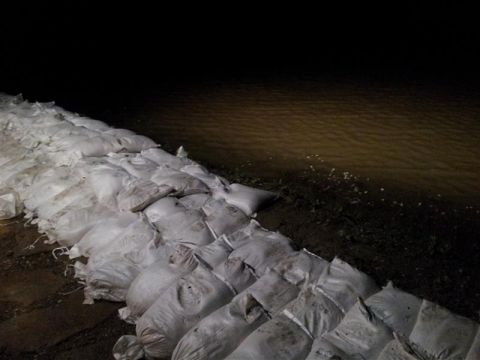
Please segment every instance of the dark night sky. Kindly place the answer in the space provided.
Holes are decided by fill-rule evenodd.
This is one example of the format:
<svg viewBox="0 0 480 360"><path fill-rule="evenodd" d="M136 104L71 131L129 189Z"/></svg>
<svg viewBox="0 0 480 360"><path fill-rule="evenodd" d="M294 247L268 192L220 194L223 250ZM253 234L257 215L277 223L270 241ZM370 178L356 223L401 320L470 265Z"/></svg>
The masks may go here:
<svg viewBox="0 0 480 360"><path fill-rule="evenodd" d="M404 2L380 8L372 5L368 7L343 3L335 7L297 8L252 5L232 6L228 8L192 8L186 3L177 8L163 7L149 8L133 2L123 7L99 8L95 3L77 2L54 6L24 4L4 11L0 25L2 40L0 63L0 91L32 93L36 96L92 91L110 91L134 88L151 88L162 82L215 77L239 77L257 74L272 76L287 74L303 75L316 74L370 75L414 78L420 76L436 78L449 77L472 80L477 78L479 34L474 10L439 2L435 7L412 5Z"/></svg>

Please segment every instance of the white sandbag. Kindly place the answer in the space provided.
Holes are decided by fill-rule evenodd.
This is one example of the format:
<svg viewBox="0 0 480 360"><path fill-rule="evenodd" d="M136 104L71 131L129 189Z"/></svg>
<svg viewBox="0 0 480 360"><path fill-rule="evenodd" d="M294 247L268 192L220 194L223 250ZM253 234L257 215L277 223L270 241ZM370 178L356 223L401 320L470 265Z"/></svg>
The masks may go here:
<svg viewBox="0 0 480 360"><path fill-rule="evenodd" d="M160 165L167 165L172 168L177 170L181 169L184 165L194 164L193 160L183 157L178 157L167 152L159 148L149 148L151 149L141 151L142 156L151 160L155 162Z"/></svg>
<svg viewBox="0 0 480 360"><path fill-rule="evenodd" d="M67 113L66 120L70 122L76 126L79 126L84 127L91 130L103 132L103 131L107 131L111 129L108 125L103 122L98 120L94 120L89 118L77 116L73 114L69 113Z"/></svg>
<svg viewBox="0 0 480 360"><path fill-rule="evenodd" d="M293 245L291 240L277 232L272 232L258 227L252 232L253 236L250 241L235 249L230 256L234 257L238 257L247 264L253 268L259 277L263 275L268 269L274 267L282 260L286 258L294 252Z"/></svg>
<svg viewBox="0 0 480 360"><path fill-rule="evenodd" d="M13 218L17 216L22 212L23 206L21 202L17 193L12 189L0 189L0 220L4 220Z"/></svg>
<svg viewBox="0 0 480 360"><path fill-rule="evenodd" d="M93 159L84 160L76 166L83 171L92 189L95 193L99 202L100 203L114 210L118 210L117 196L125 184L135 179L122 168L109 163L105 159L99 158L91 158Z"/></svg>
<svg viewBox="0 0 480 360"><path fill-rule="evenodd" d="M366 359L376 359L385 347L393 338L393 334L390 328L369 309L362 300L359 300L348 312L338 326L333 330L322 337L332 344L350 356L355 356Z"/></svg>
<svg viewBox="0 0 480 360"><path fill-rule="evenodd" d="M210 243L215 239L205 223L202 212L197 210L186 210L182 212L177 212L152 223L159 231L164 242L180 242L198 245L206 245Z"/></svg>
<svg viewBox="0 0 480 360"><path fill-rule="evenodd" d="M130 322L134 321L145 312L166 289L178 279L194 270L198 263L194 255L193 249L181 244L176 246L174 252L169 257L167 261L162 259L154 263L148 267L133 281L128 290L126 297L127 309L124 308L120 314L123 319Z"/></svg>
<svg viewBox="0 0 480 360"><path fill-rule="evenodd" d="M379 355L376 360L422 360L429 359L429 355L420 349L414 347L414 345L408 343L406 340L397 338L394 333L395 339L391 341L387 344Z"/></svg>
<svg viewBox="0 0 480 360"><path fill-rule="evenodd" d="M192 194L201 193L208 193L209 189L205 183L198 179L190 175L180 171L173 168L168 165L161 165L151 174L151 181L159 185L169 186L175 189L175 196L184 196Z"/></svg>
<svg viewBox="0 0 480 360"><path fill-rule="evenodd" d="M435 359L465 359L472 344L478 330L478 324L466 318L454 314L442 307L426 300L423 300L415 325L411 333L409 338L412 343L422 348Z"/></svg>
<svg viewBox="0 0 480 360"><path fill-rule="evenodd" d="M255 239L264 237L269 235L270 231L264 228L255 220L251 219L247 225L240 229L230 234L221 236L228 244L232 249L236 249Z"/></svg>
<svg viewBox="0 0 480 360"><path fill-rule="evenodd" d="M58 152L59 156L55 158L57 161L67 165L72 164L84 157L93 157L104 156L112 152L118 152L124 149L124 147L119 140L119 139L114 136L106 134L102 134L97 136L84 140L78 142L74 144L68 149L62 152Z"/></svg>
<svg viewBox="0 0 480 360"><path fill-rule="evenodd" d="M105 159L110 163L114 165L122 168L134 177L149 180L154 172L158 168L158 164L136 153L110 153Z"/></svg>
<svg viewBox="0 0 480 360"><path fill-rule="evenodd" d="M238 295L227 305L219 309L203 319L182 338L177 345L171 359L177 360L182 359L207 359L211 360L222 359L232 352L248 335L278 312L282 310L285 305L296 297L298 293L298 288L284 280L280 275L270 271L251 286Z"/></svg>
<svg viewBox="0 0 480 360"><path fill-rule="evenodd" d="M139 266L123 256L119 254L107 254L92 265L85 265L79 262L75 262L75 277L85 283L84 292L85 299L83 304L93 304L95 299L101 299L118 302L124 301L128 289L131 283L139 274L141 270Z"/></svg>
<svg viewBox="0 0 480 360"><path fill-rule="evenodd" d="M145 312L166 289L177 280L193 271L200 262L205 266L211 269L216 267L224 262L232 249L220 238L208 245L199 247L190 247L183 244L178 244L173 247L174 251L166 260L162 259L154 263L143 271L134 281L128 291L126 299L127 307L122 309L120 313L121 318L130 322L134 321Z"/></svg>
<svg viewBox="0 0 480 360"><path fill-rule="evenodd" d="M157 233L146 223L140 220L130 225L123 234L109 244L96 251L89 259L86 267L83 269L82 274L77 276L84 281L86 285L84 291L86 300L91 302L91 299L105 299L113 301L124 301L130 285L142 270L146 268L159 259L166 257L165 250L161 245L157 245Z"/></svg>
<svg viewBox="0 0 480 360"><path fill-rule="evenodd" d="M37 208L43 204L47 203L57 195L78 184L82 179L76 176L71 169L60 167L58 168L54 168L43 172L37 176L32 184L23 194L19 194L24 200L25 208L31 211L36 211Z"/></svg>
<svg viewBox="0 0 480 360"><path fill-rule="evenodd" d="M169 196L160 199L156 201L144 209L143 213L152 224L166 217L178 212L183 212L187 209L179 202L177 198Z"/></svg>
<svg viewBox="0 0 480 360"><path fill-rule="evenodd" d="M124 135L118 137L119 142L123 149L129 152L140 152L144 150L148 150L149 149L158 147L159 145L152 140L145 136L142 135L132 134L128 135Z"/></svg>
<svg viewBox="0 0 480 360"><path fill-rule="evenodd" d="M214 200L212 197L202 208L202 209L206 216L205 221L209 228L216 237L226 234L230 234L246 226L250 219L240 210L234 206L230 205L223 200Z"/></svg>
<svg viewBox="0 0 480 360"><path fill-rule="evenodd" d="M297 286L302 286L307 283L314 284L316 283L321 275L329 265L329 262L303 248L301 251L295 252L279 262L273 269L284 278L291 283Z"/></svg>
<svg viewBox="0 0 480 360"><path fill-rule="evenodd" d="M334 303L322 294L317 292L312 286L305 286L297 297L286 306L284 310L249 335L233 353L225 358L229 360L263 359L294 360L304 359L309 354L314 338L318 338L338 325L343 316Z"/></svg>
<svg viewBox="0 0 480 360"><path fill-rule="evenodd" d="M336 257L323 272L316 285L318 291L322 292L326 296L332 300L345 315L356 302L358 297L367 298L379 290L375 283L370 277L356 269L347 263Z"/></svg>
<svg viewBox="0 0 480 360"><path fill-rule="evenodd" d="M6 163L0 167L0 186L4 186L3 187L15 185L15 176L20 173L28 169L37 165L37 160L26 157L23 157L19 159L14 159Z"/></svg>
<svg viewBox="0 0 480 360"><path fill-rule="evenodd" d="M133 212L142 210L157 200L170 194L173 190L170 186L162 185L158 185L148 180L138 179L131 179L133 180L126 182L118 193L116 197L117 206L120 211L131 211Z"/></svg>
<svg viewBox="0 0 480 360"><path fill-rule="evenodd" d="M211 190L222 188L230 183L224 178L211 173L204 167L198 164L192 164L184 166L180 169L181 171L197 178L207 185Z"/></svg>
<svg viewBox="0 0 480 360"><path fill-rule="evenodd" d="M137 215L130 213L124 213L112 218L108 218L103 221L99 222L94 226L83 236L81 240L72 247L69 252L69 256L71 259L82 256L88 257L100 251L100 249L107 247L112 242L116 240L126 233L128 227L138 221L141 221Z"/></svg>
<svg viewBox="0 0 480 360"><path fill-rule="evenodd" d="M183 205L185 208L190 209L200 210L211 197L211 195L210 194L200 193L196 193L198 194L193 194L185 196L182 197L178 199L179 203Z"/></svg>
<svg viewBox="0 0 480 360"><path fill-rule="evenodd" d="M395 288L390 281L382 290L368 298L365 302L370 309L395 332L408 338L415 324L422 301L415 296Z"/></svg>
<svg viewBox="0 0 480 360"><path fill-rule="evenodd" d="M53 228L46 231L50 239L55 241L64 246L71 246L77 243L94 226L100 223L117 216L113 211L100 205L95 205L93 206L69 211L58 218Z"/></svg>
<svg viewBox="0 0 480 360"><path fill-rule="evenodd" d="M66 189L40 205L36 209L36 214L38 218L43 220L45 224L41 230L45 231L50 228L56 223L57 219L70 210L79 209L93 206L97 203L95 195L84 181L80 181L76 184Z"/></svg>
<svg viewBox="0 0 480 360"><path fill-rule="evenodd" d="M229 304L219 309L204 319L184 336L177 345L172 356L172 360L188 359L207 360L223 359L245 338L253 331L270 318L259 303L248 293L242 293Z"/></svg>
<svg viewBox="0 0 480 360"><path fill-rule="evenodd" d="M124 335L116 342L112 351L113 355L116 360L139 360L144 358L144 353L142 344L138 342L136 336L130 335Z"/></svg>
<svg viewBox="0 0 480 360"><path fill-rule="evenodd" d="M214 190L213 195L215 199L223 199L228 203L242 210L247 215L251 216L262 208L268 205L277 199L278 195L272 192L254 188L239 184L231 184Z"/></svg>
<svg viewBox="0 0 480 360"><path fill-rule="evenodd" d="M193 326L203 318L229 301L234 295L230 284L234 279L238 285L241 278L244 287L255 280L252 274L244 267L238 266L241 262L237 261L227 261L223 266L228 267L223 274L228 280L216 275L204 266L198 266L188 275L181 278L164 292L137 322L137 336L144 345L144 351L150 358L162 358L170 356L180 338Z"/></svg>

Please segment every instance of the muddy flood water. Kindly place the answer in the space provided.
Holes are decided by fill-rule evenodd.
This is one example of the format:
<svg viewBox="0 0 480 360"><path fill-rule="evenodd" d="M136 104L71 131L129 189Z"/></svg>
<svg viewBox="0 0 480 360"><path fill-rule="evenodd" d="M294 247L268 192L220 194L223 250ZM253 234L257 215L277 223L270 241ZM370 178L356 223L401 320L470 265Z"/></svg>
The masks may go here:
<svg viewBox="0 0 480 360"><path fill-rule="evenodd" d="M160 96L153 96L129 111L128 126L150 135L173 147L182 144L197 158L232 167L243 165L253 167L258 175L273 175L286 171L314 171L319 168L333 168L338 172L375 179L379 183L430 193L468 202L478 200L480 192L480 99L458 94L453 96L409 87L367 86L360 84L341 84L310 81L298 81L293 83L256 83L212 84L202 87L174 90Z"/></svg>

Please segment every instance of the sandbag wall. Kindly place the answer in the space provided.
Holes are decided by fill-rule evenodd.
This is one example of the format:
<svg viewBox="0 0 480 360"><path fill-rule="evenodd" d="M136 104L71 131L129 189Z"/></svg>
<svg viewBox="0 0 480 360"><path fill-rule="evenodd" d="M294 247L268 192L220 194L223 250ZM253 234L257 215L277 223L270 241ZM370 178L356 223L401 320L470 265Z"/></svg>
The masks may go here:
<svg viewBox="0 0 480 360"><path fill-rule="evenodd" d="M119 339L113 350L116 359L282 359L480 359L480 335L477 323L451 313L445 309L397 289L391 283L381 289L366 275L337 258L329 262L305 250L297 251L289 238L263 228L253 218L256 212L276 198L276 194L238 184L232 184L188 158L182 148L175 156L165 152L152 140L124 129L114 129L102 122L82 117L50 104L29 103L21 98L2 95L0 101L0 219L12 218L22 213L48 237L48 242L60 244L55 254L66 254L72 259L84 257L89 261L75 263L75 275L84 286L85 302L92 303L96 298L127 303L119 312L121 318L136 325L136 334L128 334Z"/></svg>

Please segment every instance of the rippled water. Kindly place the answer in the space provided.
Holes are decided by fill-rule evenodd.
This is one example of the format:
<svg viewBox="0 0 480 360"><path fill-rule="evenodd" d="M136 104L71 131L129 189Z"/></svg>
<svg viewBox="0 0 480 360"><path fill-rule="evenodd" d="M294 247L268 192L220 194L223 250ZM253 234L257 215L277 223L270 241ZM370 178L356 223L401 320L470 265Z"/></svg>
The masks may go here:
<svg viewBox="0 0 480 360"><path fill-rule="evenodd" d="M313 171L321 167L334 167L338 171L346 171L362 177L368 177L386 185L393 184L413 190L426 191L443 196L468 199L479 195L480 155L480 104L475 98L463 96L448 96L433 92L403 87L343 85L304 81L300 82L272 84L250 83L220 84L180 90L152 97L135 109L134 128L172 146L183 144L195 158L221 164L253 166L259 175L269 175L284 171Z"/></svg>

